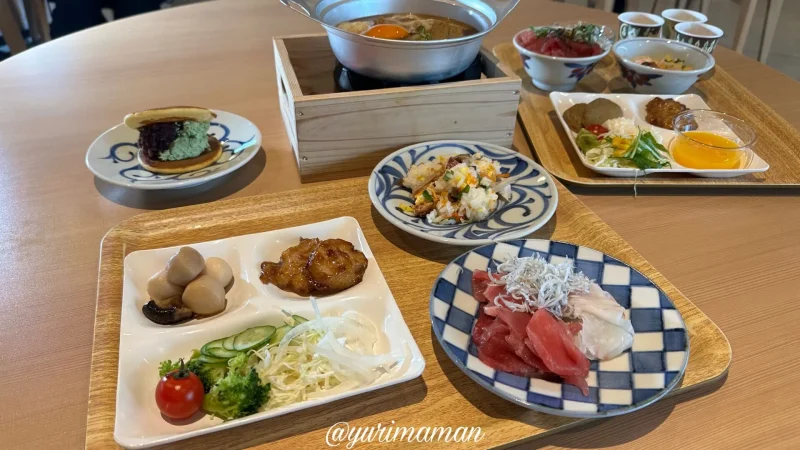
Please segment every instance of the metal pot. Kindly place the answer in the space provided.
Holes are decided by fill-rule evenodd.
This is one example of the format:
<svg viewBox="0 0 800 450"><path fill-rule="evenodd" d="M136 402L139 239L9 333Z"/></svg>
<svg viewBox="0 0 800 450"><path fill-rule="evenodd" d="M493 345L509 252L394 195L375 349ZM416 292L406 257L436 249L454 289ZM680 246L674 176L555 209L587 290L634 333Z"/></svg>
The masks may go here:
<svg viewBox="0 0 800 450"><path fill-rule="evenodd" d="M518 4L519 0L280 0L283 4L321 24L327 32L333 53L344 66L360 74L379 79L407 83L416 83L442 80L453 76L465 70L475 59L479 53L483 37L497 25ZM368 37L341 30L335 27L342 22L383 14L393 13L431 14L451 18L468 24L480 31L476 34L456 39L432 41L413 41L391 40Z"/></svg>

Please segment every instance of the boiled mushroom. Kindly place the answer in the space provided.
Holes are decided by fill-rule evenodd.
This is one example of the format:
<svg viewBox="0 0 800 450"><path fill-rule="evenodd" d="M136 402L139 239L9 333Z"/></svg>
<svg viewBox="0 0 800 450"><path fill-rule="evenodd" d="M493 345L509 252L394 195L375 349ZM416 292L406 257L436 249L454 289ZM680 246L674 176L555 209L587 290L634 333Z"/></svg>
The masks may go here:
<svg viewBox="0 0 800 450"><path fill-rule="evenodd" d="M227 293L233 285L234 279L232 270L229 264L223 259L216 257L211 257L205 260L205 268L202 273L215 279L220 285L224 287L225 292Z"/></svg>
<svg viewBox="0 0 800 450"><path fill-rule="evenodd" d="M153 299L141 307L143 314L150 320L158 324L165 325L172 324L186 320L193 316L192 310L182 306L171 306L167 308L160 308Z"/></svg>
<svg viewBox="0 0 800 450"><path fill-rule="evenodd" d="M197 314L206 316L215 314L224 310L226 304L224 288L216 279L209 275L205 274L198 277L186 286L182 296L183 304Z"/></svg>
<svg viewBox="0 0 800 450"><path fill-rule="evenodd" d="M159 272L150 278L147 283L147 292L150 298L158 303L165 300L181 296L184 288L168 281L166 269Z"/></svg>
<svg viewBox="0 0 800 450"><path fill-rule="evenodd" d="M202 272L205 266L205 262L201 254L196 250L190 247L183 247L167 262L166 274L166 278L169 282L179 286L186 286Z"/></svg>

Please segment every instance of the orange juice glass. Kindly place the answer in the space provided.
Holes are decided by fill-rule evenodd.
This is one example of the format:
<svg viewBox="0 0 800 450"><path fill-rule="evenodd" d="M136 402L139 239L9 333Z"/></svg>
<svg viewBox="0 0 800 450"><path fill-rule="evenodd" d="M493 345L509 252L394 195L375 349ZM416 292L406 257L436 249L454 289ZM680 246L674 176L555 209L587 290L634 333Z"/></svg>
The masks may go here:
<svg viewBox="0 0 800 450"><path fill-rule="evenodd" d="M670 152L674 160L682 166L694 169L719 170L728 170L748 167L752 159L752 147L756 140L756 132L742 120L733 116L721 112L706 110L688 110L677 115L673 121L673 129L677 133L670 146Z"/></svg>

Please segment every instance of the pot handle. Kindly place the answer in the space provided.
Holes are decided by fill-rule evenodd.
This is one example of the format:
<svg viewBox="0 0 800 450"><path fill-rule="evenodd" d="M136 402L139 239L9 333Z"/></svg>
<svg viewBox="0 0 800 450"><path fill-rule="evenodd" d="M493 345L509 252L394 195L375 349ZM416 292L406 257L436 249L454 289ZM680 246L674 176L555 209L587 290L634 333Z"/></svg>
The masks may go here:
<svg viewBox="0 0 800 450"><path fill-rule="evenodd" d="M312 18L311 12L311 8L306 4L304 0L279 0L283 5L288 7L295 11L310 18Z"/></svg>
<svg viewBox="0 0 800 450"><path fill-rule="evenodd" d="M503 20L518 4L520 0L482 0L493 9L497 15L497 23Z"/></svg>

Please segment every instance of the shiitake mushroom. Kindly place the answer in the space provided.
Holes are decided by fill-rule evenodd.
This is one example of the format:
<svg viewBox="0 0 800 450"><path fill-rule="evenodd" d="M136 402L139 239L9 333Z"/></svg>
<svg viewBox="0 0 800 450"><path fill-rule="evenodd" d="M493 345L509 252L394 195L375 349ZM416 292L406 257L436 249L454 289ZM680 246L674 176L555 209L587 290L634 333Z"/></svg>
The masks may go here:
<svg viewBox="0 0 800 450"><path fill-rule="evenodd" d="M192 310L183 306L170 306L166 308L160 308L153 299L142 306L142 312L148 319L158 324L167 325L177 323L191 318L194 314Z"/></svg>

